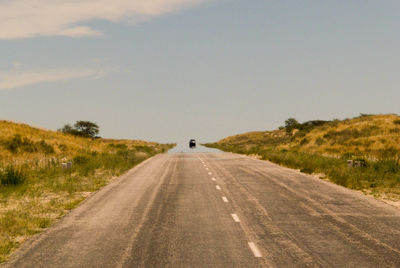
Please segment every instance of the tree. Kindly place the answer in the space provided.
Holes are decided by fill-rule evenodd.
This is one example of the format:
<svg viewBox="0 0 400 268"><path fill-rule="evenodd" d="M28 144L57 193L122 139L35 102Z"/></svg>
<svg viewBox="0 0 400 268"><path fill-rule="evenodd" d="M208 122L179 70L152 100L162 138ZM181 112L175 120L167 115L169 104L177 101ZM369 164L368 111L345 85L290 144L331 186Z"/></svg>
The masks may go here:
<svg viewBox="0 0 400 268"><path fill-rule="evenodd" d="M88 121L78 121L74 124L74 128L84 137L88 137L95 138L98 133L99 135L99 126L95 123Z"/></svg>
<svg viewBox="0 0 400 268"><path fill-rule="evenodd" d="M291 136L293 129L297 128L300 125L298 121L294 118L290 118L285 121L285 126L286 132L289 136L290 134Z"/></svg>
<svg viewBox="0 0 400 268"><path fill-rule="evenodd" d="M77 136L81 136L80 132L72 127L70 124L65 124L67 125L63 125L65 126L57 131L59 131L64 133L73 135Z"/></svg>
<svg viewBox="0 0 400 268"><path fill-rule="evenodd" d="M78 121L74 124L73 128L70 124L63 125L65 126L61 129L58 130L60 131L67 134L71 134L76 136L80 136L90 138L96 138L99 133L99 126L95 123L88 121Z"/></svg>

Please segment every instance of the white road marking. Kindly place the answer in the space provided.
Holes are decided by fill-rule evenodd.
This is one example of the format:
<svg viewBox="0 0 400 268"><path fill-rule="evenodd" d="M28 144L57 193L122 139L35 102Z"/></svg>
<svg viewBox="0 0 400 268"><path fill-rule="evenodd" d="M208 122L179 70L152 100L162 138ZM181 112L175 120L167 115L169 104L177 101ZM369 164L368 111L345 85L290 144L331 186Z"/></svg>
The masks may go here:
<svg viewBox="0 0 400 268"><path fill-rule="evenodd" d="M210 169L206 167L206 170L208 170Z"/></svg>
<svg viewBox="0 0 400 268"><path fill-rule="evenodd" d="M219 185L216 185L216 189L218 190L222 190L221 189Z"/></svg>
<svg viewBox="0 0 400 268"><path fill-rule="evenodd" d="M228 203L228 199L224 196L222 198L224 202Z"/></svg>
<svg viewBox="0 0 400 268"><path fill-rule="evenodd" d="M213 176L212 181L216 181L216 180Z"/></svg>
<svg viewBox="0 0 400 268"><path fill-rule="evenodd" d="M212 173L210 172L208 172L208 175L212 175Z"/></svg>
<svg viewBox="0 0 400 268"><path fill-rule="evenodd" d="M235 222L240 222L240 220L238 216L236 215L238 214L231 214L231 215Z"/></svg>
<svg viewBox="0 0 400 268"><path fill-rule="evenodd" d="M259 251L257 247L253 242L250 242L248 243L250 248L254 255L254 256L258 258L258 257L262 257L262 255L260 251Z"/></svg>

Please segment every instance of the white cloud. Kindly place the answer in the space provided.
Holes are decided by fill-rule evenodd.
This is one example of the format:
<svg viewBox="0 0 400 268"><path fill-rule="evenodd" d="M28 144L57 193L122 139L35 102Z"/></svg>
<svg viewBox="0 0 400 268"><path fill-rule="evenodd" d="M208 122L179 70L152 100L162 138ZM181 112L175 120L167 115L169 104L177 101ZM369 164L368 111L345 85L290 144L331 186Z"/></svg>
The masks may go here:
<svg viewBox="0 0 400 268"><path fill-rule="evenodd" d="M0 39L14 39L35 37L40 35L49 36L57 35L74 37L85 36L98 36L103 34L100 31L93 29L86 25L82 25L89 21L98 20L105 20L115 22L136 23L143 20L170 12L191 5L210 0L0 0Z"/></svg>
<svg viewBox="0 0 400 268"><path fill-rule="evenodd" d="M12 64L15 69L19 69L20 68L25 65L21 63L22 62L16 61Z"/></svg>
<svg viewBox="0 0 400 268"><path fill-rule="evenodd" d="M20 71L18 70L6 72L0 72L0 90L5 90L17 88L40 83L60 81L70 80L73 79L86 78L86 77L95 79L100 78L104 75L105 71L104 70L86 69L66 69L62 70L52 70L30 71Z"/></svg>

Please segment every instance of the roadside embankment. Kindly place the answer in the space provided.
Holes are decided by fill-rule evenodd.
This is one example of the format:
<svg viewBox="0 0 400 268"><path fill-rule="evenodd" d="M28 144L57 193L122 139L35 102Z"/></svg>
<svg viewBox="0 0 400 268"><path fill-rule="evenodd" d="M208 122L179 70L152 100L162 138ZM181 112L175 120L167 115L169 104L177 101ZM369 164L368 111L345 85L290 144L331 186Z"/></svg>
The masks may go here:
<svg viewBox="0 0 400 268"><path fill-rule="evenodd" d="M84 138L52 131L34 128L24 124L18 124L6 121L0 121L0 262L5 262L15 248L31 236L47 228L86 198L92 192L96 191L139 163L159 153L166 152L175 145L171 144L162 144L133 140L120 140Z"/></svg>
<svg viewBox="0 0 400 268"><path fill-rule="evenodd" d="M299 123L295 120L287 120L285 126L273 131L252 132L228 137L217 142L206 144L206 146L229 152L250 155L311 174L317 174L337 184L369 194L392 203L400 200L400 116L389 114L391 115L362 115L353 119L326 121L317 120Z"/></svg>

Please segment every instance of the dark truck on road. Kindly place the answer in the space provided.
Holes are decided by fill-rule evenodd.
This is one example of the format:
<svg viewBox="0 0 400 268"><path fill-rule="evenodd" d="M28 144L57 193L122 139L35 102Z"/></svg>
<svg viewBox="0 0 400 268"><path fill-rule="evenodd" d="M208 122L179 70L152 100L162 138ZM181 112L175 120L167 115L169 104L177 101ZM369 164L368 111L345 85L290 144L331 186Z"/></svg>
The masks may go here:
<svg viewBox="0 0 400 268"><path fill-rule="evenodd" d="M193 139L192 138L189 142L189 147L191 148L195 148L196 146L196 141Z"/></svg>

